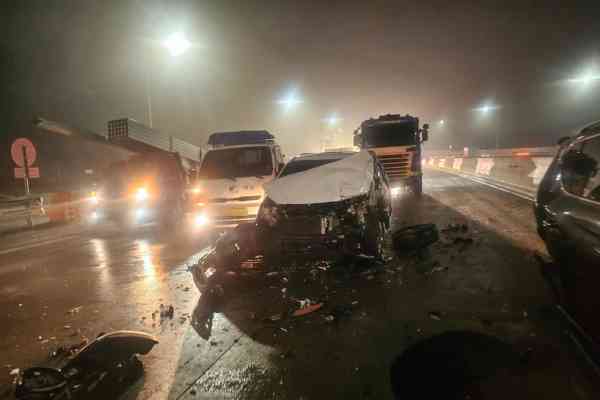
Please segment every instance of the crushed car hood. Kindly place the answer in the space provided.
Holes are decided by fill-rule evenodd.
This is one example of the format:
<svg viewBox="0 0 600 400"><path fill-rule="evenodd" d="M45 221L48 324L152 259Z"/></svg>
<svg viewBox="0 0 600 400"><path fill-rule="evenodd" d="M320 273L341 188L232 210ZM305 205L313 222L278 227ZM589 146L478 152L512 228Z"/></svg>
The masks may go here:
<svg viewBox="0 0 600 400"><path fill-rule="evenodd" d="M373 179L373 159L368 151L361 151L356 154L334 162L302 172L279 178L265 185L266 195L275 202L279 204L312 204L334 202L368 193Z"/></svg>

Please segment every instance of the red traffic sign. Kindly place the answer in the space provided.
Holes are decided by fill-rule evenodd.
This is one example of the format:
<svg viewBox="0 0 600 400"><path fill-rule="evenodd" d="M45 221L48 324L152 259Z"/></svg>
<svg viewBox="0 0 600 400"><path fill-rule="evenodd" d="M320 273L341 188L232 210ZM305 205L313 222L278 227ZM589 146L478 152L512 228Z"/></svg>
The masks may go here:
<svg viewBox="0 0 600 400"><path fill-rule="evenodd" d="M19 167L15 168L14 167L14 172L15 178L20 179L24 179L26 176L25 172L25 168ZM39 178L40 176L38 167L29 167L28 170L29 174L29 178Z"/></svg>
<svg viewBox="0 0 600 400"><path fill-rule="evenodd" d="M32 166L37 158L37 153L34 145L29 139L25 138L18 138L12 143L11 148L11 155L13 160L17 166L21 167L25 167L24 153L26 157L27 162L27 166ZM25 150L23 153L23 147Z"/></svg>

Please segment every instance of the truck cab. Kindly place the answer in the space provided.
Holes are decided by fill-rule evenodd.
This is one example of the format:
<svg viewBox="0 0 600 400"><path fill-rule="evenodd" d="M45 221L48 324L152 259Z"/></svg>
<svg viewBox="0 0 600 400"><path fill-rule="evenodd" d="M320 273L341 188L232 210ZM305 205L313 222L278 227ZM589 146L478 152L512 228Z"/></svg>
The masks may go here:
<svg viewBox="0 0 600 400"><path fill-rule="evenodd" d="M422 168L421 163L422 143L428 139L428 124L424 124L422 128L419 128L419 119L408 115L402 116L398 114L389 114L363 121L360 126L354 133L354 145L362 149L367 149L375 153L383 167L390 183L392 195L398 195L404 188L409 187L417 195L422 194Z"/></svg>
<svg viewBox="0 0 600 400"><path fill-rule="evenodd" d="M204 154L198 173L198 181L192 189L195 209L202 221L215 228L225 228L234 227L243 222L251 222L255 220L261 203L264 197L263 185L274 179L283 167L283 156L279 146L272 135L266 131L241 131L239 132L224 132L212 134L209 138L208 144L210 148Z"/></svg>

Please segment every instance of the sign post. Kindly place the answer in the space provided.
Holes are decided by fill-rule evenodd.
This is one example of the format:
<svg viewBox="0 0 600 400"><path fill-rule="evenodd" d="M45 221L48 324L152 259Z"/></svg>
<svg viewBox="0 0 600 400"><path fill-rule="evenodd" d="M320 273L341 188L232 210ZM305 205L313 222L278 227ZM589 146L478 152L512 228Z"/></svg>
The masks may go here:
<svg viewBox="0 0 600 400"><path fill-rule="evenodd" d="M26 147L22 145L21 149L22 151L22 155L24 162L23 166L25 171L24 180L25 190L25 194L28 198L30 194L29 169Z"/></svg>
<svg viewBox="0 0 600 400"><path fill-rule="evenodd" d="M15 178L20 179L24 179L24 183L25 195L28 201L29 209L31 208L30 189L30 178L39 178L39 168L33 166L37 157L37 153L34 145L28 138L18 138L11 144L11 155L13 160L17 166L14 169ZM26 220L30 228L33 224L30 209Z"/></svg>

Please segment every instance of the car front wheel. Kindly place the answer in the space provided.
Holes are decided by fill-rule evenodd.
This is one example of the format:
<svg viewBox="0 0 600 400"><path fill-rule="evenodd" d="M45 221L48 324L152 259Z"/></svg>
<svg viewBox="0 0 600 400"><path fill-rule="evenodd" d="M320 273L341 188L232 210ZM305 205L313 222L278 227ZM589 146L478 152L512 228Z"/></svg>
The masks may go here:
<svg viewBox="0 0 600 400"><path fill-rule="evenodd" d="M368 217L365 235L364 247L367 254L375 257L378 259L383 259L385 239L385 227L383 222L372 213L370 213Z"/></svg>

